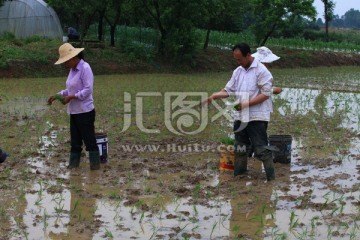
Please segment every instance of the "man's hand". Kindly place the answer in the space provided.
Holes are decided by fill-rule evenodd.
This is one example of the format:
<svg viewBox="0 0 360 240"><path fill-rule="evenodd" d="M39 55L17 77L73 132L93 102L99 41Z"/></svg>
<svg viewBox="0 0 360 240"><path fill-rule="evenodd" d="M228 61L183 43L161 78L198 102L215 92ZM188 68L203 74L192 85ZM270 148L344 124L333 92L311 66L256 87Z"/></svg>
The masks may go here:
<svg viewBox="0 0 360 240"><path fill-rule="evenodd" d="M240 111L248 107L249 107L250 102L244 102L240 103L234 106L235 110Z"/></svg>
<svg viewBox="0 0 360 240"><path fill-rule="evenodd" d="M211 95L210 97L209 97L206 99L202 101L201 100L200 107L204 107L206 105L211 103L213 99Z"/></svg>

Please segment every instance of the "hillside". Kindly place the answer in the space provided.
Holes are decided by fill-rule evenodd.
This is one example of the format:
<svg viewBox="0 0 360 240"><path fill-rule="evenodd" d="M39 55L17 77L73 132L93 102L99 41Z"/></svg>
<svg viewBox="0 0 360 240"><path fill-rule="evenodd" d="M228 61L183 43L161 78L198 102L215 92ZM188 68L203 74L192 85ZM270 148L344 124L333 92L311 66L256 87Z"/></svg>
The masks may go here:
<svg viewBox="0 0 360 240"><path fill-rule="evenodd" d="M95 75L117 74L136 73L170 73L209 72L230 71L236 67L230 50L223 50L215 48L211 48L205 51L202 50L196 55L195 59L191 65L181 64L172 64L168 59L155 58L147 61L130 58L119 51L115 49L85 49L85 58L91 65ZM322 51L300 50L292 50L280 48L272 48L273 52L280 56L280 60L271 64L270 68L292 68L307 67L330 66L360 65L360 54L339 53ZM37 77L50 77L63 76L67 72L60 66L53 65L57 58L57 50L49 51L49 56L46 57L47 61L40 61L38 62L33 60L19 59L8 60L8 66L4 68L0 68L0 76L4 78ZM110 51L113 56L108 56Z"/></svg>

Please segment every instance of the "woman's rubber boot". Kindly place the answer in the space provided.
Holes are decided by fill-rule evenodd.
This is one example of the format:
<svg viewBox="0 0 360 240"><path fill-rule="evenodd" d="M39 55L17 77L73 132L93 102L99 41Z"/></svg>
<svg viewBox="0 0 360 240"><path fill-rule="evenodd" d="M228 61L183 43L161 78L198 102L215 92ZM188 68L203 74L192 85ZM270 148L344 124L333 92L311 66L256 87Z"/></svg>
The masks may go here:
<svg viewBox="0 0 360 240"><path fill-rule="evenodd" d="M89 151L90 168L92 170L99 170L100 168L100 158L99 151Z"/></svg>
<svg viewBox="0 0 360 240"><path fill-rule="evenodd" d="M75 153L71 152L70 154L69 165L66 167L69 169L78 168L80 164L80 161L81 153Z"/></svg>

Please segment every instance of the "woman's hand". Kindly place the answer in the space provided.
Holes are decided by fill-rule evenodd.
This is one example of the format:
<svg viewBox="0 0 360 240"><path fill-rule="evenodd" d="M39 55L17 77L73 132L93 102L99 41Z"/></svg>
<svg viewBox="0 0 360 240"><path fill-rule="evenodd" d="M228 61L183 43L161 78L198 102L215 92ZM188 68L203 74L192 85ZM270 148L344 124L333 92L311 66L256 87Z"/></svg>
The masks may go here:
<svg viewBox="0 0 360 240"><path fill-rule="evenodd" d="M48 106L49 105L52 105L52 102L55 100L55 96L50 96L47 101Z"/></svg>
<svg viewBox="0 0 360 240"><path fill-rule="evenodd" d="M65 99L61 102L65 105L71 101L72 99L76 99L78 98L74 95L70 95L72 96L67 96L63 98Z"/></svg>

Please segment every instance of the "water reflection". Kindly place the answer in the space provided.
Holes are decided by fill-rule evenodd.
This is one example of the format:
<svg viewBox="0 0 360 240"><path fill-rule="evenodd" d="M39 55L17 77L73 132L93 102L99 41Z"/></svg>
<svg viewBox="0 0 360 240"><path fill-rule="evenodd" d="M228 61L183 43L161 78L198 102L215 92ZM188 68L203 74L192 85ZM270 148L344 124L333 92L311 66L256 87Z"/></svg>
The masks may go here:
<svg viewBox="0 0 360 240"><path fill-rule="evenodd" d="M267 183L267 185L260 194L255 194L252 192L252 188L256 188L257 184L266 184L262 182L259 183L252 179L247 182L239 181L240 189L246 189L246 191L242 191L236 196L232 197L230 201L232 212L230 220L230 237L238 239L249 237L253 238L255 237L261 239L264 230L274 225L273 213L274 209L272 205L271 198L273 190L273 187L271 183ZM262 162L255 159L253 168L255 168L255 175L264 174L262 171Z"/></svg>
<svg viewBox="0 0 360 240"><path fill-rule="evenodd" d="M143 211L139 208L132 206L124 206L124 202L120 201L112 201L104 200L98 203L97 213L100 217L100 221L105 224L101 229L93 238L98 239L111 234L116 239L172 239L180 239L186 236L197 239L224 238L228 236L231 228L230 224L231 206L228 200L220 198L208 202L206 206L198 204L191 204L191 198L182 198L180 199L175 199L170 203L165 205L162 211L157 212L147 211Z"/></svg>
<svg viewBox="0 0 360 240"><path fill-rule="evenodd" d="M342 114L340 127L350 129L355 131L359 131L359 127L360 110L359 112L360 97L360 93L348 93L323 90L318 90L295 88L284 88L282 93L277 96L273 96L274 102L274 107L282 116L293 115L305 115L312 111L321 116L327 117L331 117L337 114Z"/></svg>
<svg viewBox="0 0 360 240"><path fill-rule="evenodd" d="M67 225L69 222L69 215L70 205L68 200L70 196L70 191L61 186L59 192L57 193L50 192L46 190L51 184L54 189L57 183L53 182L38 182L28 192L25 197L27 205L24 211L23 222L27 227L27 239L61 239L54 236L66 234L67 230ZM18 239L17 237L13 239Z"/></svg>
<svg viewBox="0 0 360 240"><path fill-rule="evenodd" d="M97 221L95 214L97 207L96 205L97 199L93 194L96 192L98 185L96 182L100 175L99 171L88 171L83 175L78 173L74 173L70 174L70 180L71 186L70 196L68 199L70 202L70 209L68 229L67 235L73 239L92 239L93 235L97 231L100 224L91 224Z"/></svg>
<svg viewBox="0 0 360 240"><path fill-rule="evenodd" d="M277 185L272 198L276 202L277 207L273 214L275 227L266 229L266 235L264 239L272 239L286 236L286 239L321 239L325 238L338 239L344 239L344 237L355 240L354 233L358 232L357 227L359 223L357 219L359 212L356 199L360 197L358 189L359 184L358 175L358 161L360 140L357 138L350 140L349 153L338 153L343 155L343 161L332 160L331 158L319 158L315 157L307 160L302 158L302 144L297 140L293 140L292 158L292 162L290 166L289 173L291 180L288 186Z"/></svg>

